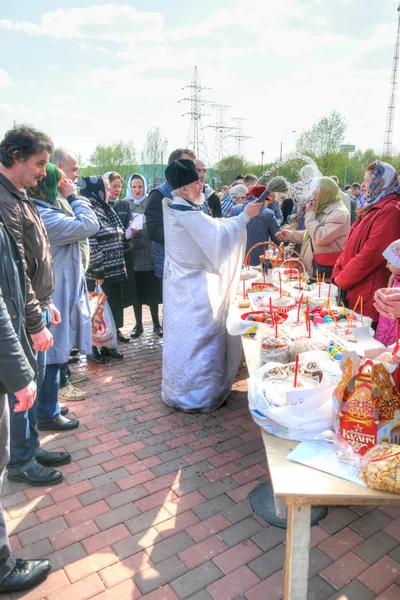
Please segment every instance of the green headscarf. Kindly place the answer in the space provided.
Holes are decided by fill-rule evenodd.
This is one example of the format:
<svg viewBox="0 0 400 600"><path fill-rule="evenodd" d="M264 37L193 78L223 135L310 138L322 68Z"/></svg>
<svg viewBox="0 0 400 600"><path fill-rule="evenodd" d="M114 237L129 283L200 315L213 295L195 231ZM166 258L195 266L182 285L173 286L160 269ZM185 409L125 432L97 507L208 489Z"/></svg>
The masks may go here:
<svg viewBox="0 0 400 600"><path fill-rule="evenodd" d="M340 189L334 180L329 177L322 176L320 180L318 195L316 206L315 210L316 216L320 215L327 207L341 200L341 193ZM308 231L306 231L304 237L303 242L303 246L310 237Z"/></svg>
<svg viewBox="0 0 400 600"><path fill-rule="evenodd" d="M317 202L315 211L317 216L322 213L325 208L332 204L341 200L341 192L338 186L334 180L329 177L321 177L319 189Z"/></svg>
<svg viewBox="0 0 400 600"><path fill-rule="evenodd" d="M35 187L28 187L27 192L30 197L43 200L53 205L57 205L57 198L59 190L59 183L63 176L62 171L55 165L51 163L46 163L46 175L43 179L39 181Z"/></svg>

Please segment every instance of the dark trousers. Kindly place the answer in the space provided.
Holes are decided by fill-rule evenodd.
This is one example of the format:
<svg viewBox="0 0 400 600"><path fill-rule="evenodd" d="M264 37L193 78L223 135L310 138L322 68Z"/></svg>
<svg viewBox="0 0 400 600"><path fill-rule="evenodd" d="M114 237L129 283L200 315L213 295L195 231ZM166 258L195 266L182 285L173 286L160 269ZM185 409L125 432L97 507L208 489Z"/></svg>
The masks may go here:
<svg viewBox="0 0 400 600"><path fill-rule="evenodd" d="M56 364L47 364L46 366L44 378L38 392L36 401L37 407L37 417L38 421L51 421L55 419L59 416L60 412L58 401L58 395L60 384L60 369L62 365Z"/></svg>
<svg viewBox="0 0 400 600"><path fill-rule="evenodd" d="M9 460L10 450L9 406L6 395L0 395L0 495L5 468ZM7 575L11 572L15 565L15 559L10 547L3 510L0 501L0 582L4 580Z"/></svg>
<svg viewBox="0 0 400 600"><path fill-rule="evenodd" d="M15 395L10 393L8 399L10 418L10 460L8 466L9 471L18 472L25 469L30 461L34 459L35 448L39 445L39 437L36 428L38 401L36 399L32 407L27 411L16 413L13 410L16 403L16 399ZM45 376L47 352L37 352L38 375L37 388L39 394L40 388ZM51 320L50 310L46 309L43 313L43 319L46 326L50 324Z"/></svg>

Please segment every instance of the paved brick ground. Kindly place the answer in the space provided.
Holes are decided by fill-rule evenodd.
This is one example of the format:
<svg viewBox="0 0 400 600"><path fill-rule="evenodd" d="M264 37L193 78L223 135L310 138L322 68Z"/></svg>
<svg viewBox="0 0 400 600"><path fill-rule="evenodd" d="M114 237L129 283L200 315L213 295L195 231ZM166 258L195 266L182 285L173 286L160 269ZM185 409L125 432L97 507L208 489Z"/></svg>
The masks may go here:
<svg viewBox="0 0 400 600"><path fill-rule="evenodd" d="M160 402L161 344L147 320L144 336L130 346L122 345L126 359L101 366L83 363L78 368L90 371L90 381L82 385L89 393L86 401L69 405L70 409L80 420L80 428L69 433L43 436L42 441L46 449L64 449L72 452L73 462L63 468L65 482L53 488L35 488L4 482L3 497L12 547L19 557L50 557L54 571L43 585L19 597L29 600L120 600L142 598L148 600L226 600L236 598L251 600L280 600L283 596L283 567L285 552L285 532L270 526L252 513L248 498L252 489L269 478L259 429L249 417L246 398L246 371L242 370L226 407L209 416L185 415L170 410ZM324 521L312 529L312 548L310 554L309 600L371 600L398 600L400 596L400 507L371 507L332 508ZM132 325L132 317L127 310L127 332Z"/></svg>

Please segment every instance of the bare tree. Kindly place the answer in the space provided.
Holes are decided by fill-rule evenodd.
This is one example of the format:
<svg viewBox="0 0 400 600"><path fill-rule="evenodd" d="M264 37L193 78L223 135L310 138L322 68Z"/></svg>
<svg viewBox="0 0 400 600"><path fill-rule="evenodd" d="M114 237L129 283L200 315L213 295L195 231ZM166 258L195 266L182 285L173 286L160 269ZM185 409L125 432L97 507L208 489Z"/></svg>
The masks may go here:
<svg viewBox="0 0 400 600"><path fill-rule="evenodd" d="M167 150L167 139L161 135L159 127L156 127L155 129L148 131L141 155L141 159L144 166L147 178L152 180L158 177L164 177L164 172L163 165Z"/></svg>

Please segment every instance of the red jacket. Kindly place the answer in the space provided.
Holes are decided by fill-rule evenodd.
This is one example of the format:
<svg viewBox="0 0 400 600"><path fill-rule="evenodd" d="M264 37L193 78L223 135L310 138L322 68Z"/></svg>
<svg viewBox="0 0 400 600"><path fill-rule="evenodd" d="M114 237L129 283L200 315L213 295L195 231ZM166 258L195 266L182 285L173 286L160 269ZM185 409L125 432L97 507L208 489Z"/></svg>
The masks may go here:
<svg viewBox="0 0 400 600"><path fill-rule="evenodd" d="M337 286L346 291L346 298L350 309L354 308L359 296L363 297L364 314L372 318L374 322L378 322L378 313L374 307L374 292L380 288L386 287L391 273L386 267L386 260L382 255L383 251L394 241L400 238L400 198L395 194L391 194L372 206L362 218L357 218L351 229L343 251L334 268L332 276Z"/></svg>

